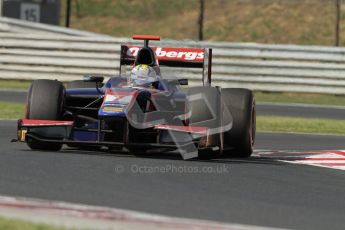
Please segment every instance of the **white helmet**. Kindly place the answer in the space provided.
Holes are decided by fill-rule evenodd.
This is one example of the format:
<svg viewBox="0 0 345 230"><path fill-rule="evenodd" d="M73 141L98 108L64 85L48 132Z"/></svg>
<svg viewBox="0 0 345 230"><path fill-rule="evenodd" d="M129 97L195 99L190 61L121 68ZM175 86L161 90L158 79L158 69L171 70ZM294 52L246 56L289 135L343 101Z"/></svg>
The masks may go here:
<svg viewBox="0 0 345 230"><path fill-rule="evenodd" d="M133 84L138 85L153 82L157 80L158 78L158 77L154 69L154 68L144 64L141 64L136 66L131 70L130 79L135 83Z"/></svg>

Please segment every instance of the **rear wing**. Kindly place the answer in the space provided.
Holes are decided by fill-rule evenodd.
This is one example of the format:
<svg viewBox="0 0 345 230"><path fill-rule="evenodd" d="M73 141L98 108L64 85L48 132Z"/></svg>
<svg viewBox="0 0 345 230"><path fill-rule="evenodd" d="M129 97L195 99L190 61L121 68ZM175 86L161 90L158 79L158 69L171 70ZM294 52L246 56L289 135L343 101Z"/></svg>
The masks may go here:
<svg viewBox="0 0 345 230"><path fill-rule="evenodd" d="M211 83L212 53L212 49L206 48L191 48L169 47L149 47L154 51L156 55L156 62L161 66L177 67L194 68L203 68L202 80L204 85L210 85ZM121 45L121 53L120 62L121 66L126 65L134 65L135 60L138 52L144 46L125 45Z"/></svg>

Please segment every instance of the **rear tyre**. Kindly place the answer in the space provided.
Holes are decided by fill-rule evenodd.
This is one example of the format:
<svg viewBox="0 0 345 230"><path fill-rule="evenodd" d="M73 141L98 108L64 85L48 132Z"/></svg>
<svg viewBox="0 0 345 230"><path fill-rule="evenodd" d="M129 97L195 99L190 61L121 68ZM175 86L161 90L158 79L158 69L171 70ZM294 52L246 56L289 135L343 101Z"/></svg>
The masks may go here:
<svg viewBox="0 0 345 230"><path fill-rule="evenodd" d="M61 118L63 109L64 93L65 92L64 87L61 82L53 80L35 80L31 85L28 95L27 109L26 118L30 119L43 120L58 120ZM28 138L27 143L30 148L36 150L49 150L56 151L61 150L62 144L50 143L45 143L39 142Z"/></svg>
<svg viewBox="0 0 345 230"><path fill-rule="evenodd" d="M221 102L221 98L220 93L218 89L214 87L194 87L187 90L190 97L189 107L191 114L189 120L189 126L202 126L207 127L210 129L214 128L215 130L221 126L221 107L220 109ZM222 154L223 148L222 142L223 137L223 133L217 133L211 135L209 139L212 139L212 145L220 148L215 151L210 151L199 149L199 158L203 159L207 159L218 158Z"/></svg>
<svg viewBox="0 0 345 230"><path fill-rule="evenodd" d="M231 147L235 149L229 150L225 150L224 153L225 156L238 157L248 157L252 154L253 150L253 146L255 141L256 123L256 113L255 98L251 90L246 89L236 88L230 88L226 89L222 89L222 99L224 104L230 112L233 118L233 124L232 128L228 131L224 133L224 143L225 147Z"/></svg>

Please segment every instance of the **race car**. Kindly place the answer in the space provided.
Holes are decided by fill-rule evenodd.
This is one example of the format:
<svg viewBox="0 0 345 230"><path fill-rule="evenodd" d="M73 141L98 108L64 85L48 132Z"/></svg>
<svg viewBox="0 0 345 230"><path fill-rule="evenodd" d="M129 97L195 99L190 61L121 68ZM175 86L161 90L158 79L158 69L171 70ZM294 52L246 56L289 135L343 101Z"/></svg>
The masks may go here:
<svg viewBox="0 0 345 230"><path fill-rule="evenodd" d="M70 147L94 150L100 148L112 150L128 151L135 154L145 154L151 151L159 152L176 151L180 153L184 159L199 157L215 158L220 156L249 157L252 153L255 139L256 123L256 114L255 99L252 91L240 88L223 88L211 85L212 59L212 49L208 48L154 47L149 46L149 40L160 41L160 36L142 35L133 35L133 40L144 40L143 46L128 44L121 45L120 73L111 77L104 82L104 76L84 76L83 80L72 81L65 87L63 83L56 80L42 79L33 81L28 93L25 118L18 120L17 141L24 142L33 150L59 151L64 144ZM189 68L200 69L200 86L188 86L189 80L179 75L172 77L163 71L166 66L173 69ZM154 74L154 78L146 79L140 83L135 83L139 76L133 77L133 72L143 70Z"/></svg>

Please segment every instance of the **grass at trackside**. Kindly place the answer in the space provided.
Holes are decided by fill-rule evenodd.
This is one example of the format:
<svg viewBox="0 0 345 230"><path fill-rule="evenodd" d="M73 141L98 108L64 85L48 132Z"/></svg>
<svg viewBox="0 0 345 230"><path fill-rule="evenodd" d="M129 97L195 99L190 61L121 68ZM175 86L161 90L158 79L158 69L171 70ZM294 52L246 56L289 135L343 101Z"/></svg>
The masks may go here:
<svg viewBox="0 0 345 230"><path fill-rule="evenodd" d="M327 105L336 105L345 106L345 96L329 95L323 94L301 93L282 93L260 92L255 92L256 100L257 102L261 102L284 103L299 103L304 104Z"/></svg>
<svg viewBox="0 0 345 230"><path fill-rule="evenodd" d="M0 229L3 230L66 230L66 228L54 227L49 225L43 224L36 224L24 221L18 220L8 219L0 217Z"/></svg>
<svg viewBox="0 0 345 230"><path fill-rule="evenodd" d="M257 131L265 131L288 132L310 133L327 134L338 134L345 135L345 120L318 119L294 118L289 117L269 116L257 116Z"/></svg>
<svg viewBox="0 0 345 230"><path fill-rule="evenodd" d="M15 119L22 118L24 115L25 108L25 104L21 103L3 102L0 101L0 119Z"/></svg>
<svg viewBox="0 0 345 230"><path fill-rule="evenodd" d="M204 39L235 42L249 42L272 43L334 45L335 29L335 18L336 12L335 1L315 0L274 1L270 0L214 0L205 2L204 29ZM145 0L84 0L82 1L72 1L72 16L69 24L73 28L108 34L115 36L129 37L133 34L153 34L172 39L198 39L199 0ZM345 27L345 7L341 7L340 30L343 34ZM64 25L66 1L61 1L61 25ZM345 44L345 39L341 39L341 46Z"/></svg>
<svg viewBox="0 0 345 230"><path fill-rule="evenodd" d="M17 80L0 80L0 90L9 90L13 89L18 90L28 90L29 87L31 83L31 81Z"/></svg>

